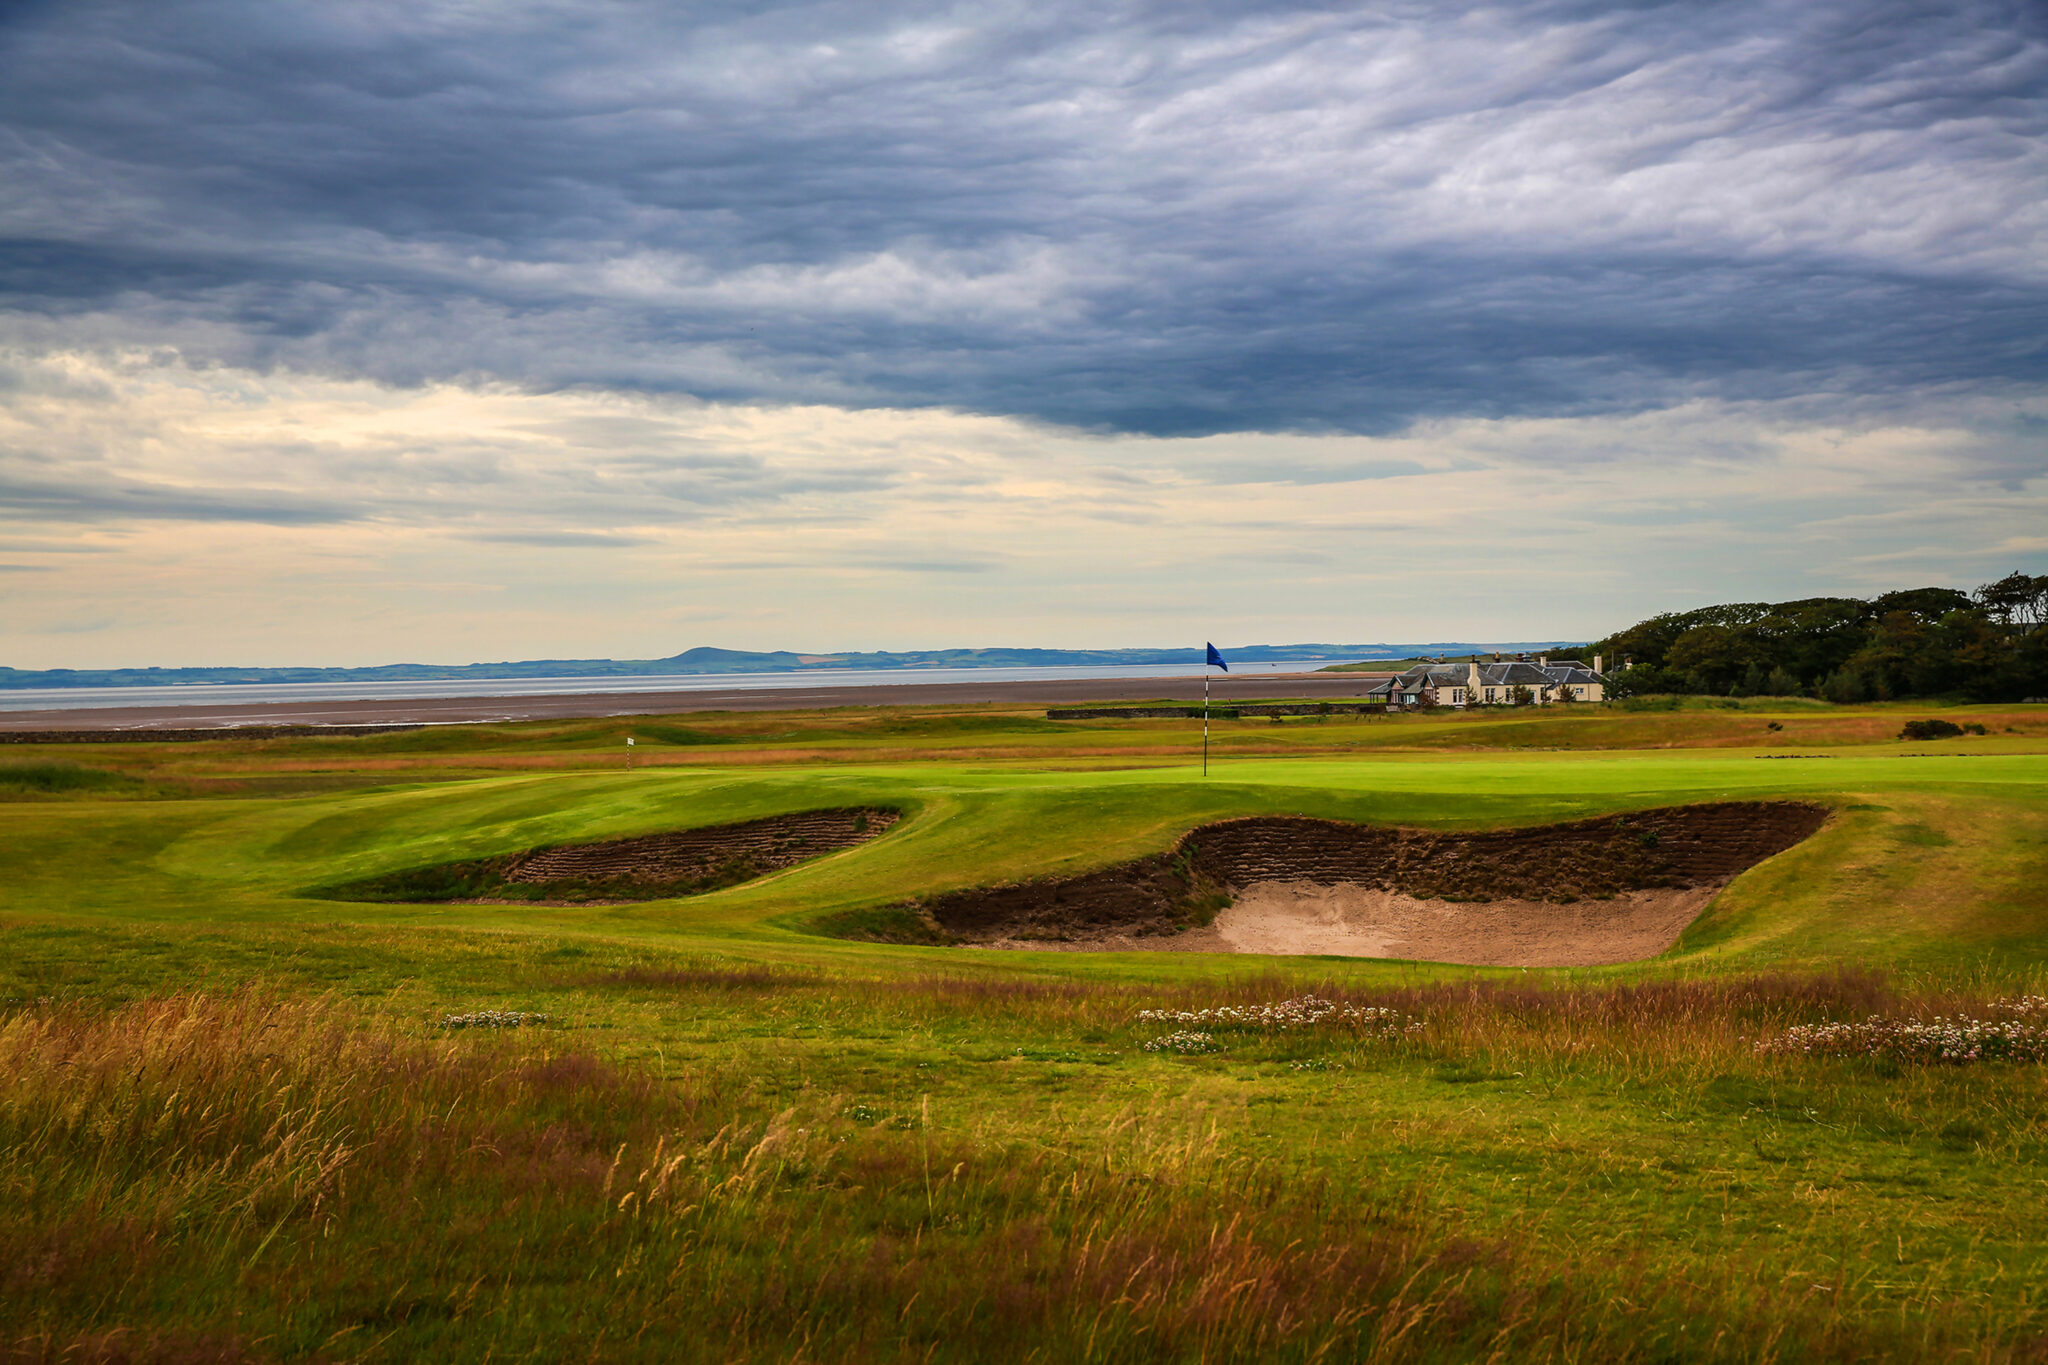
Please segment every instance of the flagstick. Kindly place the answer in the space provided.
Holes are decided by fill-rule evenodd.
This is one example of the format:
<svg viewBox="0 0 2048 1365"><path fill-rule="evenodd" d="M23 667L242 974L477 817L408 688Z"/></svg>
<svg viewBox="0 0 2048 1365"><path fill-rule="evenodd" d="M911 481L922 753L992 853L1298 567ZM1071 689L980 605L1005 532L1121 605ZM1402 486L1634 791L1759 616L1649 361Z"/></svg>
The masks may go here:
<svg viewBox="0 0 2048 1365"><path fill-rule="evenodd" d="M1204 680L1203 734L1203 775L1206 779L1208 772L1210 674L1205 661Z"/></svg>

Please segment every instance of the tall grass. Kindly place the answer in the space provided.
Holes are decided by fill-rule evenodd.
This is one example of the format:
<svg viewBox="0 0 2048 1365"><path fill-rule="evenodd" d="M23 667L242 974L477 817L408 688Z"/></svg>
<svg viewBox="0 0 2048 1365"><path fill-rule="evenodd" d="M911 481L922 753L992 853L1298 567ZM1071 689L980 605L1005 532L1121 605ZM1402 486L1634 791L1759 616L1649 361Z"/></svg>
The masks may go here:
<svg viewBox="0 0 2048 1365"><path fill-rule="evenodd" d="M2005 1337L1980 1315L1932 1306L1892 1320L1740 1264L1707 1275L1599 1253L1564 1261L1514 1236L1472 1230L1350 1157L1305 1166L1251 1153L1207 1122L1136 1111L1052 1137L982 1105L952 1110L928 1096L888 1117L828 1093L772 1100L744 1063L693 1066L669 1080L603 1060L548 1028L450 1033L363 1017L341 1000L287 1000L246 993L161 997L106 1011L59 1005L18 1010L0 1025L0 1355L17 1360L470 1359L1397 1360L1856 1359L1895 1351L2003 1359ZM1601 1055L1592 1038L1655 1024L1685 1053L1684 1034L1868 1004L1883 983L1848 975L1818 984L1779 982L1541 995L1507 987L1418 989L1389 1003L1431 1022L1416 1047L1438 1056L1551 1048ZM1127 998L1067 985L939 980L841 995L844 1009L1058 1013L1081 1028L1128 1023ZM705 973L631 987L783 996L810 983ZM1249 981L1215 994L1257 996Z"/></svg>
<svg viewBox="0 0 2048 1365"><path fill-rule="evenodd" d="M99 767L64 761L0 761L0 795L56 794L135 786L133 780Z"/></svg>

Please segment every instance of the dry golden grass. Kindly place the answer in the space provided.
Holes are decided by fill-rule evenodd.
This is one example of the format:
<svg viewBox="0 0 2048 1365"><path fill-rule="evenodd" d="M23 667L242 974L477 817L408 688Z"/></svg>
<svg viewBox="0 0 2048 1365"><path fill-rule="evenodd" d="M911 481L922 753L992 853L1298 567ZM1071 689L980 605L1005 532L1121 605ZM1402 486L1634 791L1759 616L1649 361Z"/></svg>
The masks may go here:
<svg viewBox="0 0 2048 1365"><path fill-rule="evenodd" d="M1608 1244L1560 1257L1556 1241L1448 1210L1422 1190L1346 1160L1283 1160L1255 1151L1199 1107L1124 1108L1063 1127L930 1093L887 1114L840 1093L772 1094L744 1059L687 1067L666 1077L605 1062L552 1029L419 1031L331 998L283 1000L250 992L157 997L110 1010L32 1005L0 1022L0 1306L10 1327L0 1357L24 1361L494 1358L1304 1360L1864 1359L1876 1353L2001 1361L2024 1354L2026 1315L1919 1290L1893 1319L1871 1310L1887 1294L1838 1276L1789 1284L1780 1270L1622 1255ZM1855 975L1549 991L1473 984L1375 993L1374 1000L1425 1022L1418 1034L1232 1035L1233 1057L1309 1058L1315 1067L1526 1068L1650 1085L1746 1067L1746 1087L1803 1086L1801 1103L1835 1105L1751 1046L1757 1026L1862 1008L1920 1007L1879 978ZM670 992L741 1011L790 992L872 1028L970 1022L985 1029L1131 1030L1132 1004L1196 1008L1270 1000L1277 979L1148 996L1132 988L945 979L860 984L753 968L600 974L590 989Z"/></svg>

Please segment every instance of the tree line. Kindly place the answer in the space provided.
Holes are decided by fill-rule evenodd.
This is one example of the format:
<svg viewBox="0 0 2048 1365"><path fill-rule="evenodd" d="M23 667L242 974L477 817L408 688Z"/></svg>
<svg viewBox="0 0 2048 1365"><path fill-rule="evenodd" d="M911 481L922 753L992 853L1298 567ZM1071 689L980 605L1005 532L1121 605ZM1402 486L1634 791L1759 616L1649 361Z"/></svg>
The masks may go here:
<svg viewBox="0 0 2048 1365"><path fill-rule="evenodd" d="M1932 696L1988 702L2048 696L2048 577L2015 573L1970 592L1940 587L1906 589L1868 600L1828 596L1781 603L1735 603L1654 617L1589 646L1610 661L1608 694L1619 697L1656 693L1811 696L1842 703Z"/></svg>

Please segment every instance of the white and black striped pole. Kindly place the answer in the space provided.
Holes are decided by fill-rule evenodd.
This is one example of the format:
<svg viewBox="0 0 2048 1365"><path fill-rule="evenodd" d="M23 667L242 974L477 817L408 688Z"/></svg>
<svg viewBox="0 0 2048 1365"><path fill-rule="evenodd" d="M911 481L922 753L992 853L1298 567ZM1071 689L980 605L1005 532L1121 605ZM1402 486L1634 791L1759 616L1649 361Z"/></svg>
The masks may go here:
<svg viewBox="0 0 2048 1365"><path fill-rule="evenodd" d="M626 747L626 769L631 772L633 765L633 750L635 745L635 741L634 737L628 736L625 741Z"/></svg>
<svg viewBox="0 0 2048 1365"><path fill-rule="evenodd" d="M1211 667L1219 667L1228 672L1228 666L1212 642L1205 642L1203 721L1203 777L1208 776L1209 760L1209 720Z"/></svg>

